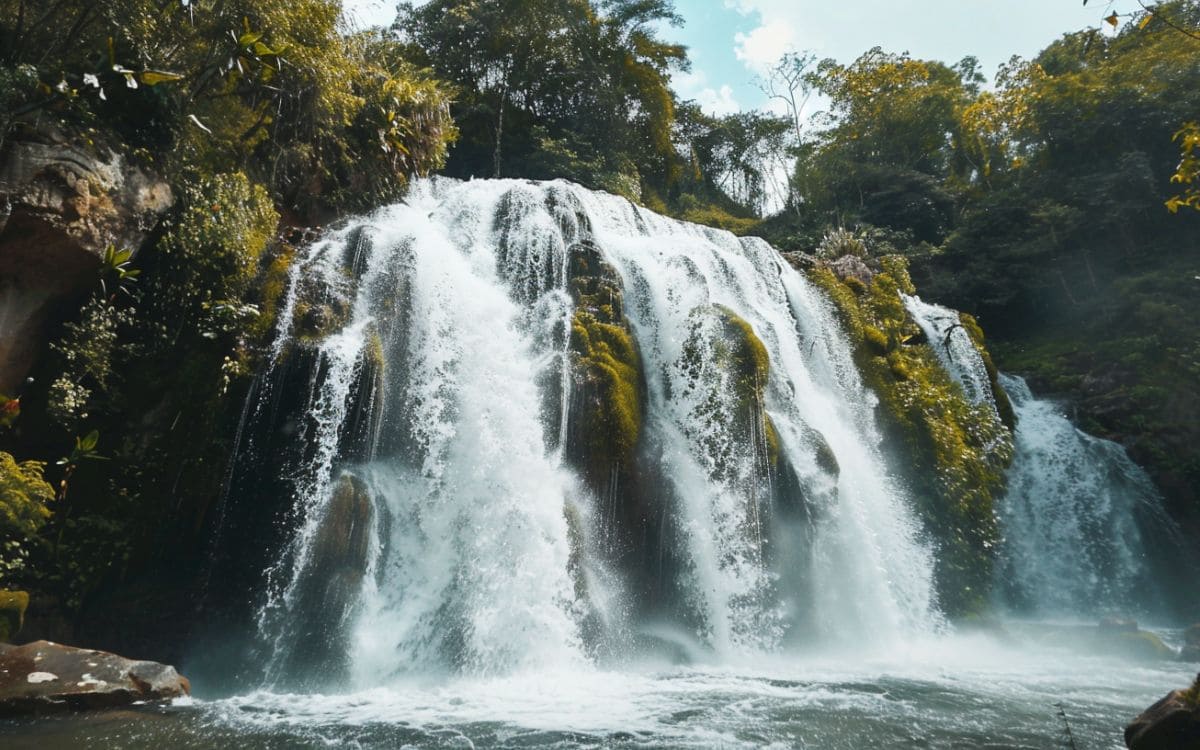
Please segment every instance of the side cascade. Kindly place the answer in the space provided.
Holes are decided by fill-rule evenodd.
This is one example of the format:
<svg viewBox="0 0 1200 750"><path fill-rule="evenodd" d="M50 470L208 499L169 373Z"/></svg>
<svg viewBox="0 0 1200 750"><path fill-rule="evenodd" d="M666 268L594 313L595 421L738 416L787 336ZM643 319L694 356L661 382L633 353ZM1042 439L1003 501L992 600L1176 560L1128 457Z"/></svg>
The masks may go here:
<svg viewBox="0 0 1200 750"><path fill-rule="evenodd" d="M1162 498L1147 475L1118 444L1079 431L1054 401L1035 397L1023 378L995 373L971 337L971 321L955 311L908 296L904 302L937 351L945 367L973 400L1011 409L1015 419L1015 456L1008 474L1008 491L998 508L1004 541L996 571L996 591L1009 610L1022 615L1071 619L1133 614L1158 616L1170 614L1162 584L1187 557L1180 532L1163 508ZM1151 550L1149 539L1161 549Z"/></svg>
<svg viewBox="0 0 1200 750"><path fill-rule="evenodd" d="M348 222L302 251L290 277L270 370L263 373L247 410L246 434L229 493L264 519L267 573L256 625L268 684L327 683L336 672L351 686L374 686L407 675L443 672L487 675L647 655L716 659L830 642L884 650L941 628L932 579L933 560L903 486L886 470L873 406L830 302L766 243L664 218L616 197L564 183L418 181L406 202Z"/></svg>

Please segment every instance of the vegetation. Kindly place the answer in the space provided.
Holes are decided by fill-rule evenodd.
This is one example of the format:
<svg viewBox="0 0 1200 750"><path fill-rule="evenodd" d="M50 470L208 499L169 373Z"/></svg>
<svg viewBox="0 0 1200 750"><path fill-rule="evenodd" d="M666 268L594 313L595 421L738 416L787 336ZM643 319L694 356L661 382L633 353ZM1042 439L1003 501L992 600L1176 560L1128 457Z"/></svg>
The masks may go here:
<svg viewBox="0 0 1200 750"><path fill-rule="evenodd" d="M971 58L952 65L874 49L848 65L799 60L801 76L793 87L822 92L831 103L798 145L790 210L755 228L784 250L817 248L830 230L846 226L876 254L906 255L922 296L968 312L989 333L997 367L1029 376L1035 388L1073 400L1084 429L1124 443L1167 495L1173 515L1200 534L1200 510L1193 493L1200 480L1200 395L1192 385L1200 371L1200 334L1189 318L1195 300L1200 221L1195 208L1195 121L1200 95L1195 85L1200 5L1192 0L1172 0L1133 15L1114 35L1093 28L1065 35L1031 60L1015 58L1001 68L990 90Z"/></svg>
<svg viewBox="0 0 1200 750"><path fill-rule="evenodd" d="M1125 442L1173 501L1172 511L1200 533L1200 391L1200 330L1192 324L1200 243L1200 90L1195 85L1200 3L1171 0L1135 16L1114 36L1088 30L1063 36L1032 60L1012 59L990 86L972 57L950 65L874 48L849 64L789 54L763 84L787 114L741 113L717 118L671 92L670 75L688 69L686 49L665 39L677 17L671 0L436 0L401 4L393 30L352 31L341 24L339 0L56 0L0 0L0 147L53 130L95 151L113 150L169 180L176 204L142 247L108 247L91 290L60 312L53 342L24 391L0 403L0 562L3 580L58 597L70 618L150 561L182 578L201 556L203 530L221 493L240 405L276 320L295 249L287 241L293 224L313 225L400 197L413 174L568 178L679 217L740 233L761 233L784 250L818 250L812 277L834 300L856 345L856 355L922 503L920 514L939 547L938 589L948 611L965 614L984 605L997 533L993 511L1011 453L1012 412L995 383L997 366L1032 376L1035 386L1074 398L1087 430ZM576 303L570 342L585 404L577 459L596 484L632 474L643 425L645 377L613 274L594 253L578 252L570 276ZM712 309L709 340L696 341L742 396L730 434L761 442L775 464L778 438L761 405L770 362L751 326L727 309ZM1001 417L970 403L942 369L897 296L914 290L910 270L925 296L966 311L962 323L988 361ZM315 337L340 311L296 309ZM805 111L815 93L829 104L805 129ZM784 165L794 165L787 185L774 184ZM186 597L171 581L159 590ZM993 337L988 358L981 327Z"/></svg>
<svg viewBox="0 0 1200 750"><path fill-rule="evenodd" d="M170 571L153 596L187 597L186 580L200 560L210 508L219 497L239 406L273 323L292 251L281 238L281 224L310 224L401 196L410 176L440 169L457 132L449 113L449 89L407 56L405 44L380 31L351 32L341 26L339 0L194 0L186 4L139 0L66 0L49 4L0 0L0 145L54 131L101 154L109 150L168 179L176 204L142 248L109 247L100 262L93 294L78 311L62 310L63 324L19 400L4 400L0 449L49 458L73 450L55 466L7 459L1 466L4 517L22 524L2 531L6 581L45 593L59 602L68 621L97 603L94 596L149 568ZM43 471L59 486L58 493L42 479Z"/></svg>
<svg viewBox="0 0 1200 750"><path fill-rule="evenodd" d="M580 437L575 456L592 482L601 488L615 470L626 475L632 471L643 424L644 390L641 356L621 307L622 296L615 270L604 263L597 249L589 247L572 258L572 286L577 307L572 323L570 343L574 361L572 367L584 405L578 420Z"/></svg>
<svg viewBox="0 0 1200 750"><path fill-rule="evenodd" d="M990 591L992 563L999 537L994 507L1005 489L1004 471L1013 457L1012 434L987 405L973 404L940 364L935 352L905 308L898 294L914 292L903 257L889 256L880 259L868 284L852 276L841 278L825 264L817 265L809 276L830 295L854 343L856 359L867 385L879 396L885 425L892 438L888 443L901 451L898 464L908 467L907 478L917 491L918 512L938 548L936 576L941 604L950 615L965 615L985 608Z"/></svg>
<svg viewBox="0 0 1200 750"><path fill-rule="evenodd" d="M29 603L29 594L22 591L12 591L0 590L0 643L9 642L23 627L25 613Z"/></svg>

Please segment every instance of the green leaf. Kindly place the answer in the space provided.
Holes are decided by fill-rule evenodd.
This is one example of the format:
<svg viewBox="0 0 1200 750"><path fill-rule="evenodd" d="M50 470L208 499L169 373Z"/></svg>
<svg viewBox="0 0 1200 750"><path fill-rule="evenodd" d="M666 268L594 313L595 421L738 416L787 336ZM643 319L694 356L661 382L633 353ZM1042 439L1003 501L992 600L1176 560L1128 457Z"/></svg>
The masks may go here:
<svg viewBox="0 0 1200 750"><path fill-rule="evenodd" d="M91 451L95 449L99 440L99 434L98 430L91 430L79 443L80 448L85 451Z"/></svg>
<svg viewBox="0 0 1200 750"><path fill-rule="evenodd" d="M147 70L141 72L138 77L141 83L147 86L154 86L163 83L167 83L176 82L184 79L184 75L165 71Z"/></svg>

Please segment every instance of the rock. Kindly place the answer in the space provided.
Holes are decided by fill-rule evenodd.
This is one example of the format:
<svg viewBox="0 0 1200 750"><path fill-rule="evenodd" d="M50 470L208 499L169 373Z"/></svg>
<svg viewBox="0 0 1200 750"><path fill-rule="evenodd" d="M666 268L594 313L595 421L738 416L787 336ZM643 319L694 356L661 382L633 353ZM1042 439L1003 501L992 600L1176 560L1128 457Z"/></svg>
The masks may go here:
<svg viewBox="0 0 1200 750"><path fill-rule="evenodd" d="M12 591L0 590L0 643L9 641L23 628L25 615L29 602L29 594L22 591Z"/></svg>
<svg viewBox="0 0 1200 750"><path fill-rule="evenodd" d="M869 286L875 276L875 272L862 257L847 254L832 260L825 261L825 265L842 281L853 278L865 286Z"/></svg>
<svg viewBox="0 0 1200 750"><path fill-rule="evenodd" d="M1184 637L1184 644L1179 657L1181 661L1190 662L1200 662L1200 623L1190 626L1185 632Z"/></svg>
<svg viewBox="0 0 1200 750"><path fill-rule="evenodd" d="M0 392L12 394L28 372L40 348L42 328L56 303L87 291L92 286L108 245L136 250L174 200L169 184L126 161L119 153L100 147L85 149L56 132L46 131L27 136L25 140L10 139L0 157Z"/></svg>
<svg viewBox="0 0 1200 750"><path fill-rule="evenodd" d="M170 666L154 662L130 660L115 654L60 645L46 641L38 641L21 646L0 644L0 717L124 706L139 701L165 701L190 694L190 683Z"/></svg>
<svg viewBox="0 0 1200 750"><path fill-rule="evenodd" d="M1145 711L1126 727L1124 734L1126 745L1131 750L1200 750L1200 694L1200 675L1196 684L1190 691L1178 690L1172 692Z"/></svg>

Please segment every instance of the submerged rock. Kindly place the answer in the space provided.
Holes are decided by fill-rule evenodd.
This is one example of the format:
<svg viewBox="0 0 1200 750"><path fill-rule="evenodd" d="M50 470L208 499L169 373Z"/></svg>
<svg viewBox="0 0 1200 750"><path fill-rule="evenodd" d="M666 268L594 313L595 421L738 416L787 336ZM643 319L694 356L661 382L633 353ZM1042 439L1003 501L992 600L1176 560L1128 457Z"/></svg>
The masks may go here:
<svg viewBox="0 0 1200 750"><path fill-rule="evenodd" d="M1145 711L1126 727L1124 734L1126 745L1132 750L1200 750L1200 674L1191 690L1175 690Z"/></svg>
<svg viewBox="0 0 1200 750"><path fill-rule="evenodd" d="M1095 639L1095 646L1100 650L1128 659L1142 661L1169 660L1175 658L1176 652L1164 643L1160 637L1154 633L1140 629L1136 621L1124 618L1107 618L1098 623Z"/></svg>
<svg viewBox="0 0 1200 750"><path fill-rule="evenodd" d="M106 652L75 648L44 641L37 641L21 646L0 644L0 716L10 716L115 707L143 701L164 701L190 694L190 683L171 666L149 661L136 661Z"/></svg>

